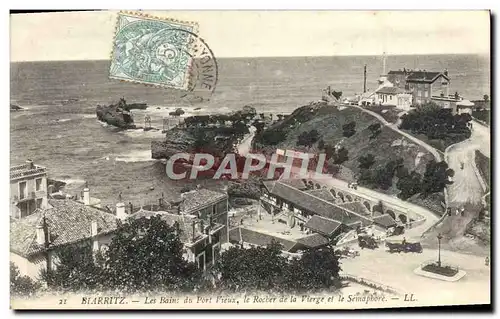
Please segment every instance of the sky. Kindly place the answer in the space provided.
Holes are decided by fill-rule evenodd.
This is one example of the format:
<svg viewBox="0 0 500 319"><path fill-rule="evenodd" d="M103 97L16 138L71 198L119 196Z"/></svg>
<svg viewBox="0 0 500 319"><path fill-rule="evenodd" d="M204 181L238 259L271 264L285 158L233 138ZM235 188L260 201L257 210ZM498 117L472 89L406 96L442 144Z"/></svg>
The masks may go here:
<svg viewBox="0 0 500 319"><path fill-rule="evenodd" d="M146 11L152 15L195 22L199 23L199 34L209 45L216 57L310 56L359 55L380 55L385 51L388 55L415 54L490 54L490 23L488 11L221 11ZM100 59L109 59L117 17L117 11L101 11L97 12L78 12L21 14L11 15L10 24L11 61L93 60Z"/></svg>

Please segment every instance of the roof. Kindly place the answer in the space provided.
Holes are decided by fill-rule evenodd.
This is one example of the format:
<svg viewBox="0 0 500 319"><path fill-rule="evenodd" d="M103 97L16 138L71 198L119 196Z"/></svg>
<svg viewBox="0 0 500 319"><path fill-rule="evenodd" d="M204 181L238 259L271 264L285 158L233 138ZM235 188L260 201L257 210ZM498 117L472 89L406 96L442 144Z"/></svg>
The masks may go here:
<svg viewBox="0 0 500 319"><path fill-rule="evenodd" d="M395 74L402 75L408 73L408 71L406 70L391 70L387 73L390 74Z"/></svg>
<svg viewBox="0 0 500 319"><path fill-rule="evenodd" d="M44 210L38 208L33 214L19 220L12 221L10 227L10 250L22 256L28 257L44 250L43 246L37 244L36 239L36 227L41 224L44 212L50 235L50 248L52 248L76 242L91 237L91 225L93 221L97 221L97 226L98 234L103 234L111 232L116 229L116 217L112 214L91 206L86 206L76 201L68 199L60 200L50 199L49 202L52 207Z"/></svg>
<svg viewBox="0 0 500 319"><path fill-rule="evenodd" d="M356 201L352 202L342 203L338 204L338 205L347 209L353 212L363 215L370 215L370 211L365 207L365 205L358 201Z"/></svg>
<svg viewBox="0 0 500 319"><path fill-rule="evenodd" d="M286 184L292 187L302 190L306 190L308 188L302 179L291 178L289 179L280 179L281 182Z"/></svg>
<svg viewBox="0 0 500 319"><path fill-rule="evenodd" d="M196 241L196 239L201 238L203 235L199 228L199 224L196 224L194 228L194 240L193 237L193 222L199 223L199 219L192 216L175 214L170 213L162 211L150 211L142 209L129 216L132 218L138 219L143 217L148 218L152 216L160 216L162 220L166 222L169 226L173 226L178 221L181 230L180 239L183 243L188 243Z"/></svg>
<svg viewBox="0 0 500 319"><path fill-rule="evenodd" d="M384 215L377 216L373 218L373 222L376 224L387 228L390 227L397 225L396 221L389 215L388 214L384 214Z"/></svg>
<svg viewBox="0 0 500 319"><path fill-rule="evenodd" d="M227 199L227 195L222 193L202 188L191 191L182 194L183 201L180 205L181 211L185 213L190 213L207 206L207 205L216 203L224 199Z"/></svg>
<svg viewBox="0 0 500 319"><path fill-rule="evenodd" d="M34 163L27 163L23 164L10 167L10 180L15 180L23 178L31 177L39 175L42 175L47 173L47 169L45 167L33 164Z"/></svg>
<svg viewBox="0 0 500 319"><path fill-rule="evenodd" d="M348 211L346 209L300 190L291 187L279 181L266 181L262 183L272 195L279 197L292 203L296 207L307 211L313 214L336 220L345 224L351 224L360 220L363 225L368 225L372 223L371 219Z"/></svg>
<svg viewBox="0 0 500 319"><path fill-rule="evenodd" d="M278 237L241 227L230 229L229 234L229 240L235 242L242 242L259 246L266 246L272 243L273 240L279 242L283 247L283 251L290 251L296 244L296 242L288 240Z"/></svg>
<svg viewBox="0 0 500 319"><path fill-rule="evenodd" d="M340 227L341 223L337 221L319 216L318 215L314 215L308 220L304 226L314 231L328 236L332 236L336 230Z"/></svg>
<svg viewBox="0 0 500 319"><path fill-rule="evenodd" d="M385 94L395 94L404 93L404 90L401 89L397 87L382 87L376 91L376 93Z"/></svg>
<svg viewBox="0 0 500 319"><path fill-rule="evenodd" d="M447 76L440 72L436 72L418 71L412 71L408 76L406 80L408 82L429 82L431 83L438 79L441 76L448 80L450 79Z"/></svg>
<svg viewBox="0 0 500 319"><path fill-rule="evenodd" d="M327 201L334 202L335 202L335 198L329 190L322 188L321 189L317 189L305 191L307 193L322 199Z"/></svg>
<svg viewBox="0 0 500 319"><path fill-rule="evenodd" d="M329 242L329 240L323 236L319 234L315 234L305 237L303 237L297 240L297 243L301 244L309 248L315 248L321 246L327 245Z"/></svg>

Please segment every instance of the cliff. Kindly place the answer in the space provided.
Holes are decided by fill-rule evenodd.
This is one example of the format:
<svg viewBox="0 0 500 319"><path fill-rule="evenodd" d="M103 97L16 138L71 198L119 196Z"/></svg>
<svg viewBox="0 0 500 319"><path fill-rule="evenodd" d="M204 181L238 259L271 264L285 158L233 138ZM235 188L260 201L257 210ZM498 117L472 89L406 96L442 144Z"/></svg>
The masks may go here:
<svg viewBox="0 0 500 319"><path fill-rule="evenodd" d="M193 116L185 118L182 127L177 127L167 131L165 140L161 141L152 141L151 145L152 159L167 159L174 154L181 152L189 153L200 152L209 153L216 157L224 157L227 153L234 152L237 145L249 131L248 127L256 114L255 109L246 105L242 110L239 110L229 114L222 114Z"/></svg>

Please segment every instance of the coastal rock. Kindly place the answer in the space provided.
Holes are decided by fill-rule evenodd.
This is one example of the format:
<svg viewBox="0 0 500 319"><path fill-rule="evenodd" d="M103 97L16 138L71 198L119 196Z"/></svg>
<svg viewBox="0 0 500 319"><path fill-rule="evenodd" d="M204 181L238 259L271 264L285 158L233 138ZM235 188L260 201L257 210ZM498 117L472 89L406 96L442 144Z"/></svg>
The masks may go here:
<svg viewBox="0 0 500 319"><path fill-rule="evenodd" d="M106 106L98 105L96 109L96 113L98 120L106 123L110 125L124 129L131 129L136 128L132 115L127 109L127 105L124 99L121 99L119 103Z"/></svg>
<svg viewBox="0 0 500 319"><path fill-rule="evenodd" d="M10 111L18 111L23 110L23 108L17 105L11 103L10 106Z"/></svg>

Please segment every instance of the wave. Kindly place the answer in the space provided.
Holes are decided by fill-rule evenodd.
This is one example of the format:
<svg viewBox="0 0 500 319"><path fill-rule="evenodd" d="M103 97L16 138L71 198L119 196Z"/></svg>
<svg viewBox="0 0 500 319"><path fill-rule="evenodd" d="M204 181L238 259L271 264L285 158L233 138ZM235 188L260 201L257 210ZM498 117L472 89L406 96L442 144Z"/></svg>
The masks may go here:
<svg viewBox="0 0 500 319"><path fill-rule="evenodd" d="M86 181L82 179L76 178L64 178L66 176L63 176L63 178L55 178L57 180L66 183L66 185L81 185L85 184Z"/></svg>
<svg viewBox="0 0 500 319"><path fill-rule="evenodd" d="M151 151L149 150L145 150L137 151L137 150L126 154L118 155L115 159L115 161L122 162L142 162L155 161L151 156Z"/></svg>
<svg viewBox="0 0 500 319"><path fill-rule="evenodd" d="M57 123L67 122L72 120L74 120L69 118L65 118L63 119L59 119L53 120Z"/></svg>
<svg viewBox="0 0 500 319"><path fill-rule="evenodd" d="M145 137L150 138L160 138L164 136L164 133L162 133L161 129L157 130L144 131L143 129L127 129L129 130L120 131L119 133L127 136L131 138L136 138L141 137L141 138Z"/></svg>

